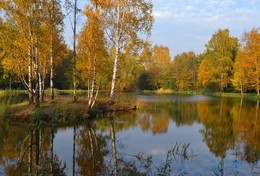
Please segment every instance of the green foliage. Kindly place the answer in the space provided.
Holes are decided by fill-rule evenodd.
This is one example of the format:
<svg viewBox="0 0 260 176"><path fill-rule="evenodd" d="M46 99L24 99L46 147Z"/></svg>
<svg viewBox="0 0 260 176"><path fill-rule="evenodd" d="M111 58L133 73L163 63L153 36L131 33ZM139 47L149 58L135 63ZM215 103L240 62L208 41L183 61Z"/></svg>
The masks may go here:
<svg viewBox="0 0 260 176"><path fill-rule="evenodd" d="M52 108L51 109L49 115L51 119L51 124L53 124L64 121L65 120L61 120L61 119L65 119L63 118L66 117L66 116L62 108L60 108L62 107L57 105Z"/></svg>
<svg viewBox="0 0 260 176"><path fill-rule="evenodd" d="M6 104L8 105L12 104L17 103L20 101L19 92L15 90L2 90L4 91L0 91L0 103Z"/></svg>
<svg viewBox="0 0 260 176"><path fill-rule="evenodd" d="M51 89L49 88L45 90L45 95L50 96L51 96ZM54 95L59 95L59 90L55 88L54 91Z"/></svg>
<svg viewBox="0 0 260 176"><path fill-rule="evenodd" d="M133 57L125 55L123 55L121 60L119 68L118 79L117 87L119 90L123 90L125 91L137 89L138 83L138 79L143 71L144 69L140 62Z"/></svg>
<svg viewBox="0 0 260 176"><path fill-rule="evenodd" d="M228 29L221 30L221 29L214 33L212 37L206 46L206 50L204 54L203 53L203 58L204 58L200 66L199 71L198 78L201 86L204 87L212 83L214 83L218 84L221 90L221 91L225 91L231 83L231 79L233 75L233 63L236 58L239 44L237 38L233 37L231 37Z"/></svg>
<svg viewBox="0 0 260 176"><path fill-rule="evenodd" d="M39 110L37 111L31 116L30 121L31 127L36 129L40 129L48 117L46 115L42 110Z"/></svg>
<svg viewBox="0 0 260 176"><path fill-rule="evenodd" d="M60 89L71 89L73 86L73 51L71 50L67 50L67 54L63 59L62 57L61 63L57 65L55 70L57 70L54 78L54 82L55 88Z"/></svg>
<svg viewBox="0 0 260 176"><path fill-rule="evenodd" d="M146 71L142 73L139 78L138 85L139 89L142 90L154 90L158 89L158 84L156 78L157 75L154 73L147 71Z"/></svg>
<svg viewBox="0 0 260 176"><path fill-rule="evenodd" d="M179 91L190 90L197 90L198 86L198 72L201 59L198 55L197 57L194 52L190 52L186 53L182 53L182 54L176 56L173 62L173 76L176 83L176 87L175 89Z"/></svg>
<svg viewBox="0 0 260 176"><path fill-rule="evenodd" d="M8 111L10 106L11 105L22 102L27 96L23 91L13 90L0 90L0 121L6 120L6 117L8 117L9 113Z"/></svg>

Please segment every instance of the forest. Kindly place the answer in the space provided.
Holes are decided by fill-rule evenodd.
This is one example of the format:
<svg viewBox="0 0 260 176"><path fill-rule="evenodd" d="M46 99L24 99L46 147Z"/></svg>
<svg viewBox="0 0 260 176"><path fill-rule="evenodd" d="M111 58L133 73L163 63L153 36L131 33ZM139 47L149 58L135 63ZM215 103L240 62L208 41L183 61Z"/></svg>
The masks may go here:
<svg viewBox="0 0 260 176"><path fill-rule="evenodd" d="M153 44L149 39L154 20L152 2L148 0L126 1L101 1L90 0L81 11L77 6L77 1L47 0L43 1L35 0L0 0L0 7L1 12L0 21L0 89L27 89L31 101L39 105L41 100L44 100L45 91L50 89L52 100L54 100L54 89L69 90L74 90L74 97L76 101L76 89L89 90L89 106L93 106L95 94L99 90L105 90L110 91L110 100L114 101L116 91L156 90L218 92L255 93L260 95L260 28L254 28L250 31L246 31L241 38L231 37L229 29L220 29L216 31L205 45L204 53L196 54L192 51L188 51L171 58L169 48L160 44ZM63 34L64 20L69 13L74 13L74 20L72 25L74 42L72 48L66 45ZM86 20L80 32L76 34L77 16L80 12L86 16ZM63 13L65 7L67 14Z"/></svg>

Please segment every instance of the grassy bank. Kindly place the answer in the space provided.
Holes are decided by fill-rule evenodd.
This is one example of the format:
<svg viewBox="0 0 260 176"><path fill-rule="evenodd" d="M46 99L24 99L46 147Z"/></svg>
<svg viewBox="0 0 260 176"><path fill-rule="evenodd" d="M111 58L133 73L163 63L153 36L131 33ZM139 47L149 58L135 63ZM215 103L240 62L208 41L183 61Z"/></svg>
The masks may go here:
<svg viewBox="0 0 260 176"><path fill-rule="evenodd" d="M119 100L115 104L109 105L109 99L105 98L99 98L96 103L94 107L91 111L88 111L87 106L88 102L86 97L87 93L87 90L81 90L77 91L78 101L74 104L72 95L74 91L70 90L55 90L55 102L50 104L50 91L47 89L46 94L45 102L41 103L41 107L36 109L34 105L29 105L28 100L28 94L24 91L16 90L18 91L0 91L0 121L8 123L38 123L40 122L49 125L65 124L78 123L83 120L88 119L102 115L108 113L112 113L118 111L129 111L135 109L135 107L131 105L132 102L125 100L122 95ZM256 101L260 101L260 96L253 94L249 93L242 95L238 93L216 93L189 91L175 92L177 91L166 90L162 90L156 91L145 91L145 93L172 94L176 94L205 95L221 97L240 98Z"/></svg>
<svg viewBox="0 0 260 176"><path fill-rule="evenodd" d="M86 97L82 97L78 96L78 101L74 103L72 96L56 95L54 104L50 102L50 96L46 95L45 102L42 102L40 108L37 108L33 105L29 105L28 100L28 95L24 98L19 97L24 96L23 91L19 92L20 91L7 92L9 91L1 91L0 102L0 121L7 123L27 123L49 125L67 125L76 124L80 123L85 120L88 119L109 113L112 113L118 111L130 111L136 108L128 103L118 101L111 105L108 102L110 101L107 99L98 98L95 105L92 110L88 110L87 106L88 102ZM82 91L83 94L87 92Z"/></svg>
<svg viewBox="0 0 260 176"><path fill-rule="evenodd" d="M166 89L158 89L160 90L152 91L144 91L145 93L149 93L166 94L178 94L195 95L204 95L220 97L238 98L242 98L250 100L259 101L260 101L260 95L258 95L255 93L244 93L243 95L240 93L229 93L217 92L213 92L195 91L177 91Z"/></svg>

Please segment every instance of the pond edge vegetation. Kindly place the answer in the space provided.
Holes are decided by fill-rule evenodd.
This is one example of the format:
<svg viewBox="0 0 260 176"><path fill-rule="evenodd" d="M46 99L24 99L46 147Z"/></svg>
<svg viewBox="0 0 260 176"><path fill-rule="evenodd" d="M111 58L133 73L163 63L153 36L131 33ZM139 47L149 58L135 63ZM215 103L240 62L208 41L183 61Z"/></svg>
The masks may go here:
<svg viewBox="0 0 260 176"><path fill-rule="evenodd" d="M43 102L41 107L37 108L33 105L28 105L28 96L25 91L19 90L7 90L3 91L0 91L0 122L10 123L15 124L19 123L40 124L49 126L68 125L75 124L79 124L86 120L105 116L106 115L112 115L117 112L127 112L134 111L139 108L134 104L129 102L125 102L118 100L113 103L110 102L108 98L98 98L94 107L90 109L88 107L88 99L83 96L79 97L77 102L73 102L73 97L71 96L73 92L69 90L55 90L56 94L57 94L55 102L51 102L48 98L50 96L46 96L45 102ZM140 93L163 94L175 94L198 95L203 95L219 97L236 98L242 98L247 100L256 101L260 101L260 96L253 94L248 93L242 95L238 93L223 93L209 92L187 91L178 91L165 90L161 89L158 91L143 91ZM80 92L81 95L85 95L86 91L82 90Z"/></svg>
<svg viewBox="0 0 260 176"><path fill-rule="evenodd" d="M78 97L77 103L73 101L73 97L69 96L70 91L61 91L60 95L56 96L55 102L52 102L47 95L44 102L42 102L41 107L36 108L33 104L28 106L28 96L25 91L17 90L6 90L4 91L0 91L0 122L10 123L14 124L21 123L26 123L37 124L41 123L45 125L66 125L77 124L81 123L85 120L99 117L103 117L105 115L113 114L116 112L128 112L136 109L136 106L131 104L127 102L117 101L111 103L108 98L100 98L96 100L95 106L89 110L88 105L88 99L84 97ZM83 94L86 92L82 91L80 92ZM55 91L58 93L60 91Z"/></svg>

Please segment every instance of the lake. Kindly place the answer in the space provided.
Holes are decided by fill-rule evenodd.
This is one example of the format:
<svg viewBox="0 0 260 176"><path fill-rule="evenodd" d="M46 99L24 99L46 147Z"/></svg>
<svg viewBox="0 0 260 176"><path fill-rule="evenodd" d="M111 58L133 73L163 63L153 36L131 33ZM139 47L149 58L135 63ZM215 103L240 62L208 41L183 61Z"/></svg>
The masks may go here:
<svg viewBox="0 0 260 176"><path fill-rule="evenodd" d="M78 126L37 128L24 125L14 126L1 125L0 132L0 175L51 175L91 175L210 175L260 175L260 103L243 99L214 97L201 95L188 95L170 94L166 95L129 93L129 94L118 94L119 99L137 104L138 110L126 113L113 113L82 124Z"/></svg>

